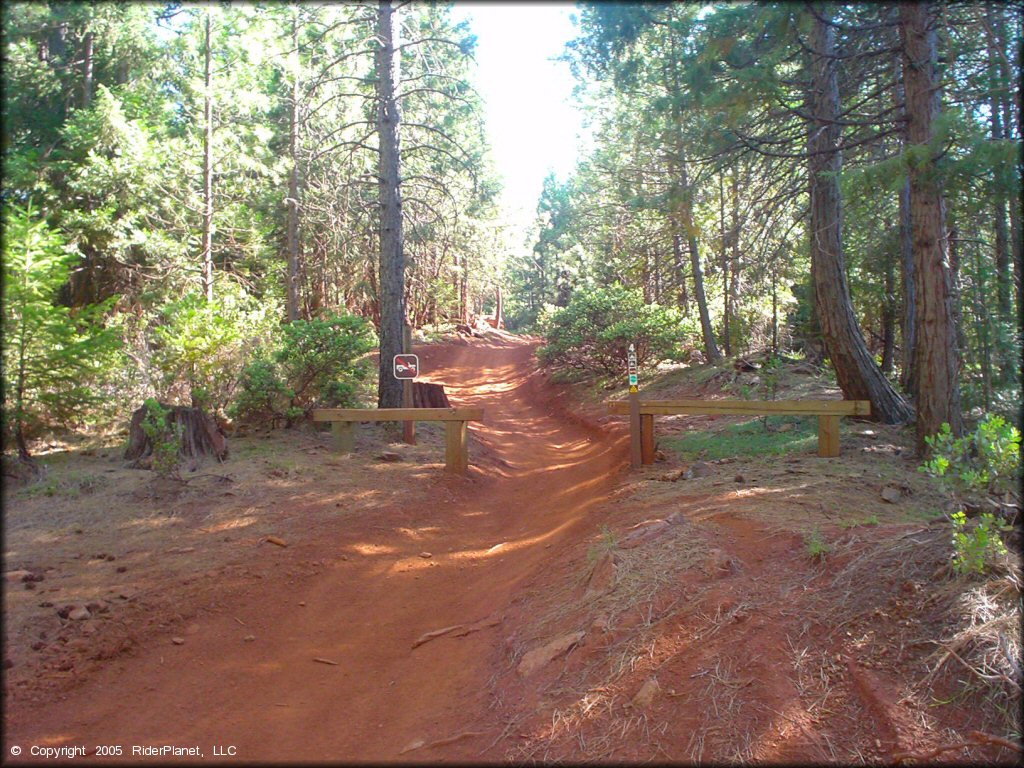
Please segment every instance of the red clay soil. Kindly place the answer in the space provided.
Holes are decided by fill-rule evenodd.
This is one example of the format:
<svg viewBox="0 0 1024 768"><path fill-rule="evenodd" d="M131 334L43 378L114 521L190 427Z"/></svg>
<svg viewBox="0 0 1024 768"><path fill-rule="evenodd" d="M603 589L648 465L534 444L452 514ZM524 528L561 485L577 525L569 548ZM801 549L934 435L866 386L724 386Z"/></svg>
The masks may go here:
<svg viewBox="0 0 1024 768"><path fill-rule="evenodd" d="M456 639L440 638L413 649L413 642L424 633L452 625L500 618L523 579L535 575L559 546L568 543L592 506L604 500L627 456L622 437L597 439L597 431L558 415L535 368L532 342L494 337L470 346L433 346L417 350L433 381L443 381L454 405L483 405L486 421L471 426L476 442L472 461L486 468L471 467L471 480L452 478L436 485L437 497L413 508L381 510L376 517L353 521L314 548L305 547L300 557L326 566L303 583L268 578L232 594L216 595L215 608L202 611L201 630L179 646L154 637L131 656L118 658L65 695L45 704L28 703L6 714L5 759L16 744L30 760L29 746L84 745L88 755L99 745L123 745L130 760L133 745L198 746L208 760L218 751L246 761L472 760L499 729L404 755L401 750L420 739L428 743L461 734L488 708L487 681L493 677L500 623ZM396 521L421 533L415 540L383 522Z"/></svg>
<svg viewBox="0 0 1024 768"><path fill-rule="evenodd" d="M607 432L570 411L563 394L536 370L533 342L494 333L483 340L418 348L424 370L445 386L453 405L483 405L486 419L472 425L470 478L439 475L421 480L405 501L333 520L287 549L267 547L254 556L280 570L247 569L241 578L199 577L200 586L174 596L179 614L194 621L177 638L151 635L48 699L22 697L5 714L4 758L17 745L30 761L29 747L120 745L130 761L133 746L197 747L206 759L296 762L541 760L887 762L899 751L933 749L950 735L927 721L927 702L911 707L900 694L903 676L886 659L906 656L903 640L866 646L868 634L904 626L874 618L836 613L834 581L853 551L820 565L811 561L797 532L776 529L749 513L774 503L719 474L705 490L657 500L659 468L628 474L628 443L618 426ZM674 522L652 529L651 552L661 546L682 569L660 571L668 582L610 615L584 592L591 556L610 532L671 511ZM936 549L938 560L918 563L900 583L871 587L869 604L896 613L946 555ZM576 648L526 678L516 670L524 652L568 637ZM906 524L880 532L898 544L908 536L946 536ZM840 471L837 462L809 457L802 473ZM643 553L621 541L617 552L628 560ZM316 501L290 511L315 519ZM641 690L657 685L658 694L642 703Z"/></svg>

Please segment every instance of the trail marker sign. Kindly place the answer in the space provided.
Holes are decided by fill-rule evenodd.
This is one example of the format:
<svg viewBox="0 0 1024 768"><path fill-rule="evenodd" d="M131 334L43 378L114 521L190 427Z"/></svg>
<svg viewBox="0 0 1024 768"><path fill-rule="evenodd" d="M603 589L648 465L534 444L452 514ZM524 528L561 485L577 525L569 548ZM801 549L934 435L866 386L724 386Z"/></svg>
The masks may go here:
<svg viewBox="0 0 1024 768"><path fill-rule="evenodd" d="M629 381L629 393L628 397L630 420L631 465L635 469L640 467L642 461L641 432L641 420L638 390L637 362L635 346L632 342L628 348L627 358Z"/></svg>
<svg viewBox="0 0 1024 768"><path fill-rule="evenodd" d="M400 354L394 356L393 363L393 374L396 379L416 379L419 372L419 363L418 356L414 354Z"/></svg>

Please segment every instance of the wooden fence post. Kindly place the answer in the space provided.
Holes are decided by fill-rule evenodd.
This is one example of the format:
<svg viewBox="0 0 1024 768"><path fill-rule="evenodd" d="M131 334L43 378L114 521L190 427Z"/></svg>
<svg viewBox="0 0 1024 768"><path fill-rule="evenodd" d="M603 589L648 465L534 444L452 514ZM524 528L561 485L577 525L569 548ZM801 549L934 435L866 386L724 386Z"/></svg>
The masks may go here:
<svg viewBox="0 0 1024 768"><path fill-rule="evenodd" d="M821 457L838 457L840 454L840 444L839 437L840 417L837 415L820 415L819 420L818 449L818 455Z"/></svg>
<svg viewBox="0 0 1024 768"><path fill-rule="evenodd" d="M641 421L639 397L637 392L630 392L629 397L630 420L631 462L631 466L635 469L640 467L642 462L641 433Z"/></svg>
<svg viewBox="0 0 1024 768"><path fill-rule="evenodd" d="M646 465L654 463L656 443L654 429L654 414L640 414L641 451L642 463Z"/></svg>
<svg viewBox="0 0 1024 768"><path fill-rule="evenodd" d="M351 452L354 450L355 424L352 422L333 422L331 426L336 449L341 452Z"/></svg>
<svg viewBox="0 0 1024 768"><path fill-rule="evenodd" d="M403 422L403 441L407 444L416 445L416 434L415 421L408 420ZM403 408L410 408L414 407L413 398L413 379L405 379L403 382ZM403 325L403 353L408 354L412 354L412 330L410 325L407 323Z"/></svg>
<svg viewBox="0 0 1024 768"><path fill-rule="evenodd" d="M466 475L468 468L467 421L446 421L446 471L462 475Z"/></svg>

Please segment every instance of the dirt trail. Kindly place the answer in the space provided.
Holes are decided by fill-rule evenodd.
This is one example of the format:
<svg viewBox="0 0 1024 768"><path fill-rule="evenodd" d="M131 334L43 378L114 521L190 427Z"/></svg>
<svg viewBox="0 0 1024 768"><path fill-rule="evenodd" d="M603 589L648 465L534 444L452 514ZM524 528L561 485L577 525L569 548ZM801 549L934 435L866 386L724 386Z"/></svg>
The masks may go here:
<svg viewBox="0 0 1024 768"><path fill-rule="evenodd" d="M394 760L418 738L428 743L467 732L488 707L486 682L494 675L492 650L504 628L498 623L461 638L441 637L412 650L413 641L427 631L502 616L519 583L531 576L584 519L589 508L604 500L625 457L624 440L603 438L549 409L532 360L533 344L493 337L469 346L427 346L419 352L432 381L444 382L454 404L483 405L486 422L470 426L477 443L470 456L487 455L488 470L473 469L474 483L454 478L437 483L435 503L416 509L386 509L377 519L349 522L335 540L323 540L301 554L324 564L322 573L299 584L269 579L221 601L218 610L205 613L183 645L170 645L166 637L152 639L134 657L118 659L58 702L8 713L7 744L84 745L130 745L198 745L209 760L215 746L236 748L236 760ZM496 735L485 725L486 732L445 746L402 754L402 760L471 759Z"/></svg>

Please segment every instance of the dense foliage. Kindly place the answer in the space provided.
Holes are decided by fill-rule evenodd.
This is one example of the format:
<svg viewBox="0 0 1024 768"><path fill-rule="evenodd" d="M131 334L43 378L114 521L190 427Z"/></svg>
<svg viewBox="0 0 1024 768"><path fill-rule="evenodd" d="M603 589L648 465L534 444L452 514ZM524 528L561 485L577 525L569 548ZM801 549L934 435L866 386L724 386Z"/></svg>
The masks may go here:
<svg viewBox="0 0 1024 768"><path fill-rule="evenodd" d="M916 397L915 312L925 305L915 288L913 228L923 196L909 197L912 176L937 185L946 212L943 243L956 327L955 338L927 339L929 347L955 346L964 409L977 415L989 409L1017 419L1019 410L1021 236L1020 81L1021 11L1019 4L930 4L922 6L936 35L934 66L939 86L929 142L913 145L906 126L921 116L905 97L905 39L910 22L902 4L635 4L579 3L579 36L567 46L566 57L577 77L580 103L590 122L594 144L569 180L548 179L539 204L533 250L507 270L516 288L509 303L509 319L529 328L549 305L566 308L575 294L619 283L641 292L646 303L677 307L690 322L688 344L704 346L708 358L766 348L799 348L816 359L829 359L811 277L812 236L809 192L814 156L807 143L822 124L817 88L834 71L838 104L836 147L842 154L834 174L838 181L834 226L842 250L837 260L848 281L853 319L876 366L909 399ZM832 51L815 48L820 30L832 35Z"/></svg>
<svg viewBox="0 0 1024 768"><path fill-rule="evenodd" d="M27 435L74 418L119 419L146 398L225 411L243 394L242 411L262 364L274 369L266 388L280 385L289 393L270 410L284 415L315 401L344 402L357 381L310 382L288 366L309 364L306 332L325 327L352 337L341 346L365 350L366 330L337 320L351 314L379 323L377 159L376 8L366 4L13 3L3 7L3 203L10 219L5 238L5 370L24 370L24 381L5 390L5 414ZM399 76L395 97L401 109L404 237L408 317L415 326L463 320L485 308L501 275L493 240L498 184L490 167L480 99L470 84L474 39L442 3L397 6ZM117 327L124 356L117 361L101 353L107 338L87 329ZM93 383L122 412L101 414L89 406ZM33 200L33 223L15 213ZM31 335L25 357L11 342ZM293 350L294 356L276 359L276 349ZM104 382L93 381L101 368L109 374Z"/></svg>
<svg viewBox="0 0 1024 768"><path fill-rule="evenodd" d="M241 375L240 393L232 409L233 415L247 421L282 420L289 423L305 415L314 407L350 407L357 404L357 386L369 376L370 368L364 356L376 346L376 339L370 324L362 318L344 315L307 321L297 320L284 327L280 345L267 357L260 357L247 365Z"/></svg>
<svg viewBox="0 0 1024 768"><path fill-rule="evenodd" d="M3 255L3 398L5 442L13 437L22 458L28 459L27 440L49 427L79 425L86 408L100 400L95 386L102 382L109 368L116 363L115 357L119 344L115 329L104 325L104 315L110 303L71 309L55 301L57 293L66 282L78 256L67 248L61 236L38 218L30 203L25 209L10 205L4 218L5 237Z"/></svg>
<svg viewBox="0 0 1024 768"><path fill-rule="evenodd" d="M684 340L693 333L686 333L680 313L676 308L644 303L642 293L614 284L610 287L574 293L566 307L556 309L541 317L540 326L547 343L537 351L540 360L547 364L596 372L610 375L620 372L630 344L634 344L639 366L664 359L682 357Z"/></svg>

